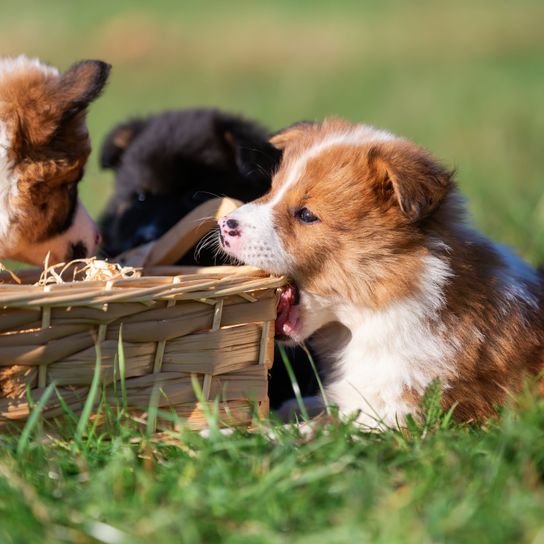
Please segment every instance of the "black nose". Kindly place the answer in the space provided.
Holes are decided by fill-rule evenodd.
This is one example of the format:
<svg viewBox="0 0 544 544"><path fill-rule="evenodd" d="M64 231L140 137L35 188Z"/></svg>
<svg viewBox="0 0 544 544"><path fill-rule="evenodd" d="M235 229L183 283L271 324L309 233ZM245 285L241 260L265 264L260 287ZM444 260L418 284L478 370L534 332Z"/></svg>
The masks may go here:
<svg viewBox="0 0 544 544"><path fill-rule="evenodd" d="M239 224L237 220L233 219L229 219L226 223L229 228L231 229L235 229L237 228Z"/></svg>
<svg viewBox="0 0 544 544"><path fill-rule="evenodd" d="M69 249L66 259L68 261L79 259L85 259L88 255L88 250L86 246L82 241L77 241L79 242L71 243Z"/></svg>

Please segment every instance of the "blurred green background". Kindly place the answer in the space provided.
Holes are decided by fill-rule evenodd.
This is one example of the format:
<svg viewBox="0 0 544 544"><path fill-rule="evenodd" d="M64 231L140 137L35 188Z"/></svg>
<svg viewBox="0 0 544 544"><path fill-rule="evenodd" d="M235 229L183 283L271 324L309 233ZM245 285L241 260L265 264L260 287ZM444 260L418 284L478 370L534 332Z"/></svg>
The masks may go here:
<svg viewBox="0 0 544 544"><path fill-rule="evenodd" d="M171 108L216 106L255 118L274 130L300 119L319 119L328 115L339 115L354 121L365 121L413 139L431 149L442 161L458 169L458 181L467 196L476 224L489 235L514 247L533 262L544 261L544 2L527 0L393 1L338 1L212 2L97 0L91 3L58 0L13 2L2 1L0 24L0 51L5 55L24 53L37 56L63 69L80 58L99 58L114 64L110 83L103 97L90 109L89 122L94 148L81 194L94 217L99 214L111 190L112 175L98 170L97 151L105 134L114 124L130 116Z"/></svg>

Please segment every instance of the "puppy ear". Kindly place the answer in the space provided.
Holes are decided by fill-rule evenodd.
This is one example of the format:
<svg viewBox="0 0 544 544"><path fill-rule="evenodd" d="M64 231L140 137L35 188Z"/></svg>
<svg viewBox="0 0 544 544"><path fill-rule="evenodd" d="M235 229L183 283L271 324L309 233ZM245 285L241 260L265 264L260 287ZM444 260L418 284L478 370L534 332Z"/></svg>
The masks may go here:
<svg viewBox="0 0 544 544"><path fill-rule="evenodd" d="M274 147L280 150L284 150L288 145L301 136L309 129L317 125L315 122L305 120L293 124L272 134L272 135L269 141Z"/></svg>
<svg viewBox="0 0 544 544"><path fill-rule="evenodd" d="M254 199L270 189L271 178L281 159L282 153L268 142L268 133L263 127L252 121L216 110L213 114L213 124L215 133L219 141L223 141L223 146L228 161L233 161L238 172L247 180L252 182L257 190Z"/></svg>
<svg viewBox="0 0 544 544"><path fill-rule="evenodd" d="M101 148L99 161L102 168L107 169L116 169L120 164L122 156L137 136L141 133L148 123L148 120L140 119L134 119L127 122L120 124L113 128L111 132L105 137Z"/></svg>
<svg viewBox="0 0 544 544"><path fill-rule="evenodd" d="M16 80L17 84L13 86L11 99L16 126L19 132L20 146L24 154L28 148L47 145L54 136L62 136L64 130L78 113L84 111L90 102L99 95L105 84L111 66L100 61L83 61L74 65L60 76L51 72L45 75L40 71L34 70L22 71Z"/></svg>
<svg viewBox="0 0 544 544"><path fill-rule="evenodd" d="M271 145L269 143L264 136L244 134L236 130L226 130L223 136L234 158L238 171L243 175L247 177L263 177L270 178L281 161L282 152Z"/></svg>
<svg viewBox="0 0 544 544"><path fill-rule="evenodd" d="M111 65L98 60L84 60L73 65L61 75L56 85L56 97L62 103L63 109L63 118L68 119L87 108L88 105L99 96L105 85L111 69Z"/></svg>
<svg viewBox="0 0 544 544"><path fill-rule="evenodd" d="M397 205L405 217L411 222L416 222L430 215L439 205L443 199L453 186L453 172L447 170L434 159L430 154L420 147L408 142L385 143L372 146L368 152L369 167L375 182L374 187L379 200L385 206Z"/></svg>

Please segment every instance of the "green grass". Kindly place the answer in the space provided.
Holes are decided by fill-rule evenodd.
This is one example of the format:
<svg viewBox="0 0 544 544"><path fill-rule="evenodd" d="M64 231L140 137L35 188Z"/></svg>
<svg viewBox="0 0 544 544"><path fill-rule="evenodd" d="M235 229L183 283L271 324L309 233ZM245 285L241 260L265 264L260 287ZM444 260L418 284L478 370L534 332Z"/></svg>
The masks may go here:
<svg viewBox="0 0 544 544"><path fill-rule="evenodd" d="M55 438L46 430L37 429L31 441L17 454L18 438L1 438L0 465L0 543L114 542L247 543L419 543L431 542L496 543L540 543L544 537L544 403L526 393L519 408L506 410L500 420L490 422L485 430L453 424L447 415L436 409L436 392L427 399L426 421L403 432L391 431L380 434L365 433L350 422L321 423L310 437L303 435L295 428L280 428L270 424L253 433L238 431L228 437L216 432L205 438L187 430L157 439L132 427L127 419L114 417L108 433L98 435L91 426L85 439Z"/></svg>
<svg viewBox="0 0 544 544"><path fill-rule="evenodd" d="M126 117L173 107L212 105L246 114L275 129L299 119L318 119L331 114L368 122L417 140L458 171L458 180L467 197L477 225L488 235L512 246L533 263L544 261L544 162L541 143L544 132L544 5L540 0L379 1L278 1L273 3L100 0L85 4L64 0L4 2L0 22L0 51L5 54L29 53L64 68L79 58L103 58L115 66L107 91L90 109L89 124L94 147L81 195L95 217L99 214L111 189L111 175L98 170L96 151L109 128ZM265 431L203 437L186 431L159 443L115 413L109 434L98 436L86 419L69 419L62 439L54 436L37 418L22 437L0 436L0 543L139 542L341 543L346 542L511 542L544 543L544 404L527 395L518 406L481 430L459 426L429 406L428 422L403 433L366 434L349 422L325 425L311 439L276 427L273 441Z"/></svg>

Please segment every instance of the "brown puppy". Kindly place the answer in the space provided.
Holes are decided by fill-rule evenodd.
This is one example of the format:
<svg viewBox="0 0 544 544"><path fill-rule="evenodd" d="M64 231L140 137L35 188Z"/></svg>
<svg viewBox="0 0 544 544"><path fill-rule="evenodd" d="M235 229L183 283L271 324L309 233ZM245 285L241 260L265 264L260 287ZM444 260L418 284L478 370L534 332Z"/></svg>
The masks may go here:
<svg viewBox="0 0 544 544"><path fill-rule="evenodd" d="M35 59L21 57L0 59L0 258L10 258L41 265L49 251L51 263L94 255L99 238L98 231L85 209L78 200L77 185L83 174L83 169L90 151L90 144L85 121L87 107L100 93L106 82L111 67L102 61L83 61L75 64L61 75L58 70Z"/></svg>
<svg viewBox="0 0 544 544"><path fill-rule="evenodd" d="M243 262L292 277L295 284L283 292L276 331L298 343L328 324L341 323L346 333L331 354L335 365L326 385L328 401L337 405L344 414L359 412L359 422L374 428L402 424L407 414L416 414L423 390L437 378L444 386L443 406L455 406L455 415L462 420L478 420L494 414L496 406L504 402L508 391L518 389L525 375L538 373L544 366L544 284L542 276L507 249L484 238L465 223L464 209L451 175L422 148L406 140L368 126L332 119L319 124L299 124L274 137L272 143L284 150L283 161L266 196L244 206L220 221L221 243L226 252ZM313 404L322 404L322 399L313 399Z"/></svg>

